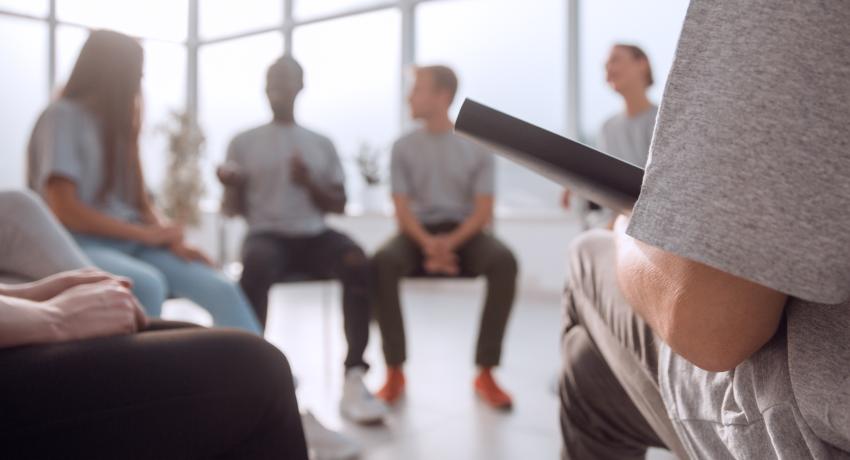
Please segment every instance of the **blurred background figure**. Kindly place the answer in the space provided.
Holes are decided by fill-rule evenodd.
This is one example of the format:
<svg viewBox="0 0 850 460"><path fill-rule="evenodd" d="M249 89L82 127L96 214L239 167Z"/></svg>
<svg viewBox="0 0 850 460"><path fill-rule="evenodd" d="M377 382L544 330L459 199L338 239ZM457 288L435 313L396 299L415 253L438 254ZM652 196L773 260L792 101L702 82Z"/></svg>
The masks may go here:
<svg viewBox="0 0 850 460"><path fill-rule="evenodd" d="M303 69L291 56L287 55L275 61L268 69L266 90L273 117L272 121L239 134L230 142L226 163L217 168L218 178L226 188L221 210L226 214L243 216L248 223L248 233L242 245L242 272L240 282L262 324L266 323L270 287L278 282L304 277L311 279L338 279L341 283L344 330L348 345L348 355L345 360L345 375L340 409L343 416L360 424L379 424L388 410L368 391L363 380L369 367L363 356L369 339L370 309L368 258L359 245L346 235L329 227L324 219L327 213L344 213L346 201L345 174L331 139L299 125L295 115L295 101L303 86Z"/></svg>
<svg viewBox="0 0 850 460"><path fill-rule="evenodd" d="M623 111L609 118L602 126L598 135L597 146L600 150L637 166L644 167L646 163L658 108L648 97L647 92L654 82L651 65L645 52L637 46L628 44L616 44L612 48L605 66L606 80L609 86L623 98ZM577 201L585 228L600 225L610 226L613 221L613 213L609 210L601 208L594 203L575 199L569 189L565 189L562 196L562 206L568 209Z"/></svg>
<svg viewBox="0 0 850 460"><path fill-rule="evenodd" d="M402 368L406 358L406 341L399 294L399 283L403 277L419 273L452 277L461 273L486 276L488 287L480 326L475 362L480 368L474 384L475 391L487 403L498 408L509 408L513 400L496 382L491 370L500 364L503 338L514 300L518 264L510 249L489 231L493 216L494 190L494 157L486 148L454 133L448 111L457 92L458 81L455 73L445 65L415 68L415 81L408 100L412 117L424 125L402 137L393 146L391 173L392 193L399 233L382 246L373 257L375 276L375 314L381 329L384 353L388 369L386 383L377 395L389 403L394 403L402 396L406 383Z"/></svg>
<svg viewBox="0 0 850 460"><path fill-rule="evenodd" d="M138 141L141 124L142 99L140 89L143 64L143 50L138 41L124 34L104 30L92 32L82 49L70 77L59 98L48 106L39 118L32 133L28 152L29 158L28 185L41 196L94 264L106 271L133 279L133 290L148 314L155 317L160 315L162 304L168 296L186 297L209 311L216 325L241 328L256 334L262 333L258 321L240 288L213 267L207 256L184 241L182 228L164 218L152 203L143 177Z"/></svg>

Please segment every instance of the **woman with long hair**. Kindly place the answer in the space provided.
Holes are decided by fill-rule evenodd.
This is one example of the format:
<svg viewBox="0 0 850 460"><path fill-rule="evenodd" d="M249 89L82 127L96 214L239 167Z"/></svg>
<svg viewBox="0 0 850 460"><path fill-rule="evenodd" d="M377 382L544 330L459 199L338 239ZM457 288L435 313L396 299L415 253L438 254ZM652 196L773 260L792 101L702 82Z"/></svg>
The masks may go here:
<svg viewBox="0 0 850 460"><path fill-rule="evenodd" d="M101 269L132 279L134 292L150 316L160 316L162 302L170 295L188 298L210 311L216 325L241 328L259 334L261 329L251 307L238 286L212 267L205 255L184 241L182 229L163 218L152 203L146 189L139 151L142 97L143 49L136 39L111 31L93 31L83 47L67 83L58 99L49 105L37 122L30 141L28 182L30 187L42 196L63 225L69 229L86 255Z"/></svg>

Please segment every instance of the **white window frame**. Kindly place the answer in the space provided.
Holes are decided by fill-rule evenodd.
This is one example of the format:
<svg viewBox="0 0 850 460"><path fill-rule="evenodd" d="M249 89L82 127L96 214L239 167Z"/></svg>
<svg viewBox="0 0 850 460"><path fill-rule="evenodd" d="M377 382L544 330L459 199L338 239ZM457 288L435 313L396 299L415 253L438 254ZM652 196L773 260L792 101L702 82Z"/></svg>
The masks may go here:
<svg viewBox="0 0 850 460"><path fill-rule="evenodd" d="M165 40L141 35L140 39L180 44L185 47L187 60L185 110L191 120L197 120L199 105L199 51L203 47L272 32L280 32L286 53L292 51L294 30L301 26L391 9L399 9L401 16L401 68L397 70L403 75L416 61L416 7L422 3L451 0L379 0L359 6L302 19L293 16L294 2L315 0L281 0L284 9L279 23L268 27L249 29L237 33L210 38L200 38L199 23L199 9L203 0L188 0L188 13L187 36L184 41ZM566 36L567 42L566 77L564 84L566 89L564 102L566 109L564 132L567 136L576 137L579 133L579 124L580 85L578 68L579 58L579 14L580 0L567 0ZM87 25L57 19L57 2L63 0L48 0L48 13L44 16L21 13L0 8L0 17L13 17L43 22L48 28L47 70L48 74L46 91L48 96L53 95L57 85L57 30L59 26L67 26L90 29ZM399 115L399 124L402 130L408 127L410 121L403 103ZM401 78L401 94L404 98L409 89L409 79ZM521 7L521 0L517 0L518 7Z"/></svg>

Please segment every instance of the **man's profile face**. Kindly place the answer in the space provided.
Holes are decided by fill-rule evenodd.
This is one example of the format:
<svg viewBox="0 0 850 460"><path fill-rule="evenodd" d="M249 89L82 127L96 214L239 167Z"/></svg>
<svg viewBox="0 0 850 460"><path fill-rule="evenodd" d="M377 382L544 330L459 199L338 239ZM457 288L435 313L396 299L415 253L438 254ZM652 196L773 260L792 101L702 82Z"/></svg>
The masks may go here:
<svg viewBox="0 0 850 460"><path fill-rule="evenodd" d="M440 111L446 109L444 100L446 97L445 91L441 91L436 87L432 74L426 71L417 71L415 75L415 81L408 98L412 118L417 119L425 119L429 118Z"/></svg>

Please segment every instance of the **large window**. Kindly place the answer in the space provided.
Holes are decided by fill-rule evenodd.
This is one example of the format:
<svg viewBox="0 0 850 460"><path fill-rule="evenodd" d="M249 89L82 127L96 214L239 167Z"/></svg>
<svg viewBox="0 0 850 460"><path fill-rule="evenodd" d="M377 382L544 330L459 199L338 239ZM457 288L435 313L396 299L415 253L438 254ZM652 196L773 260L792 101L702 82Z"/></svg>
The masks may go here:
<svg viewBox="0 0 850 460"><path fill-rule="evenodd" d="M0 17L0 42L2 49L3 72L0 77L0 101L3 101L0 110L0 155L2 159L0 170L0 188L19 187L25 185L25 151L30 131L39 112L46 103L48 86L46 62L43 58L47 48L47 30L38 24L27 20ZM27 43L29 46L10 46L14 43Z"/></svg>
<svg viewBox="0 0 850 460"><path fill-rule="evenodd" d="M418 10L417 60L422 63L444 63L454 68L458 74L460 85L455 111L464 97L471 97L556 132L564 132L566 113L566 3L562 0L537 0L520 9L514 0L460 0L422 4ZM504 211L554 209L558 204L559 188L549 181L507 160L499 158L497 165L497 205Z"/></svg>
<svg viewBox="0 0 850 460"><path fill-rule="evenodd" d="M209 196L217 196L222 190L214 176L215 166L224 160L227 147L232 138L240 132L271 120L271 115L265 96L265 76L267 67L283 53L283 43L278 33L263 34L215 44L202 48L200 53L199 120L206 136L206 148L203 168Z"/></svg>
<svg viewBox="0 0 850 460"><path fill-rule="evenodd" d="M35 118L66 79L90 28L109 28L140 37L146 49L144 88L146 102L142 143L145 168L151 188L156 191L167 174L167 137L161 128L173 111L186 111L200 123L208 138L203 164L209 200L217 200L221 189L212 174L233 134L271 119L264 93L265 69L285 51L291 51L304 67L306 87L298 102L298 119L307 126L332 138L346 167L352 211L358 210L364 186L354 158L363 150L379 152L385 165L390 143L412 124L407 118L405 91L410 86L404 70L417 63L446 63L457 70L461 84L458 101L469 96L562 134L577 124L582 138L592 142L602 121L622 108L620 100L604 83L603 65L611 44L622 41L643 45L649 54L657 81L651 96L658 102L671 61L688 0L659 0L651 6L628 0L249 0L234 2L211 0L0 0L0 54L7 70L0 75L0 91L5 105L0 109L0 146L7 158L0 173L0 186L23 185L25 145ZM497 176L497 203L501 212L557 210L558 187L511 163L500 159ZM568 101L567 94L578 93L578 101ZM571 37L577 38L577 46L568 46Z"/></svg>
<svg viewBox="0 0 850 460"><path fill-rule="evenodd" d="M332 138L346 170L347 176L347 189L355 211L360 206L364 183L355 160L362 148L379 153L386 159L391 144L399 134L401 78L400 49L400 16L396 10L385 10L376 12L298 27L293 38L294 54L305 69L305 88L298 103L298 115L303 124ZM385 198L384 207L389 203L388 191Z"/></svg>
<svg viewBox="0 0 850 460"><path fill-rule="evenodd" d="M660 101L674 55L682 23L688 4L688 0L655 0L650 7L648 3L623 0L589 0L581 2L579 24L580 115L579 119L582 138L589 142L595 142L597 132L606 119L623 109L622 99L606 85L604 65L613 44L622 43L638 45L647 53L652 67L655 82L650 91L650 97L656 104Z"/></svg>
<svg viewBox="0 0 850 460"><path fill-rule="evenodd" d="M239 0L238 9L234 8L235 2L218 0L199 0L199 26L200 36L204 39L210 39L239 34L258 29L280 27L281 22L284 18L283 13L284 2L280 0Z"/></svg>

